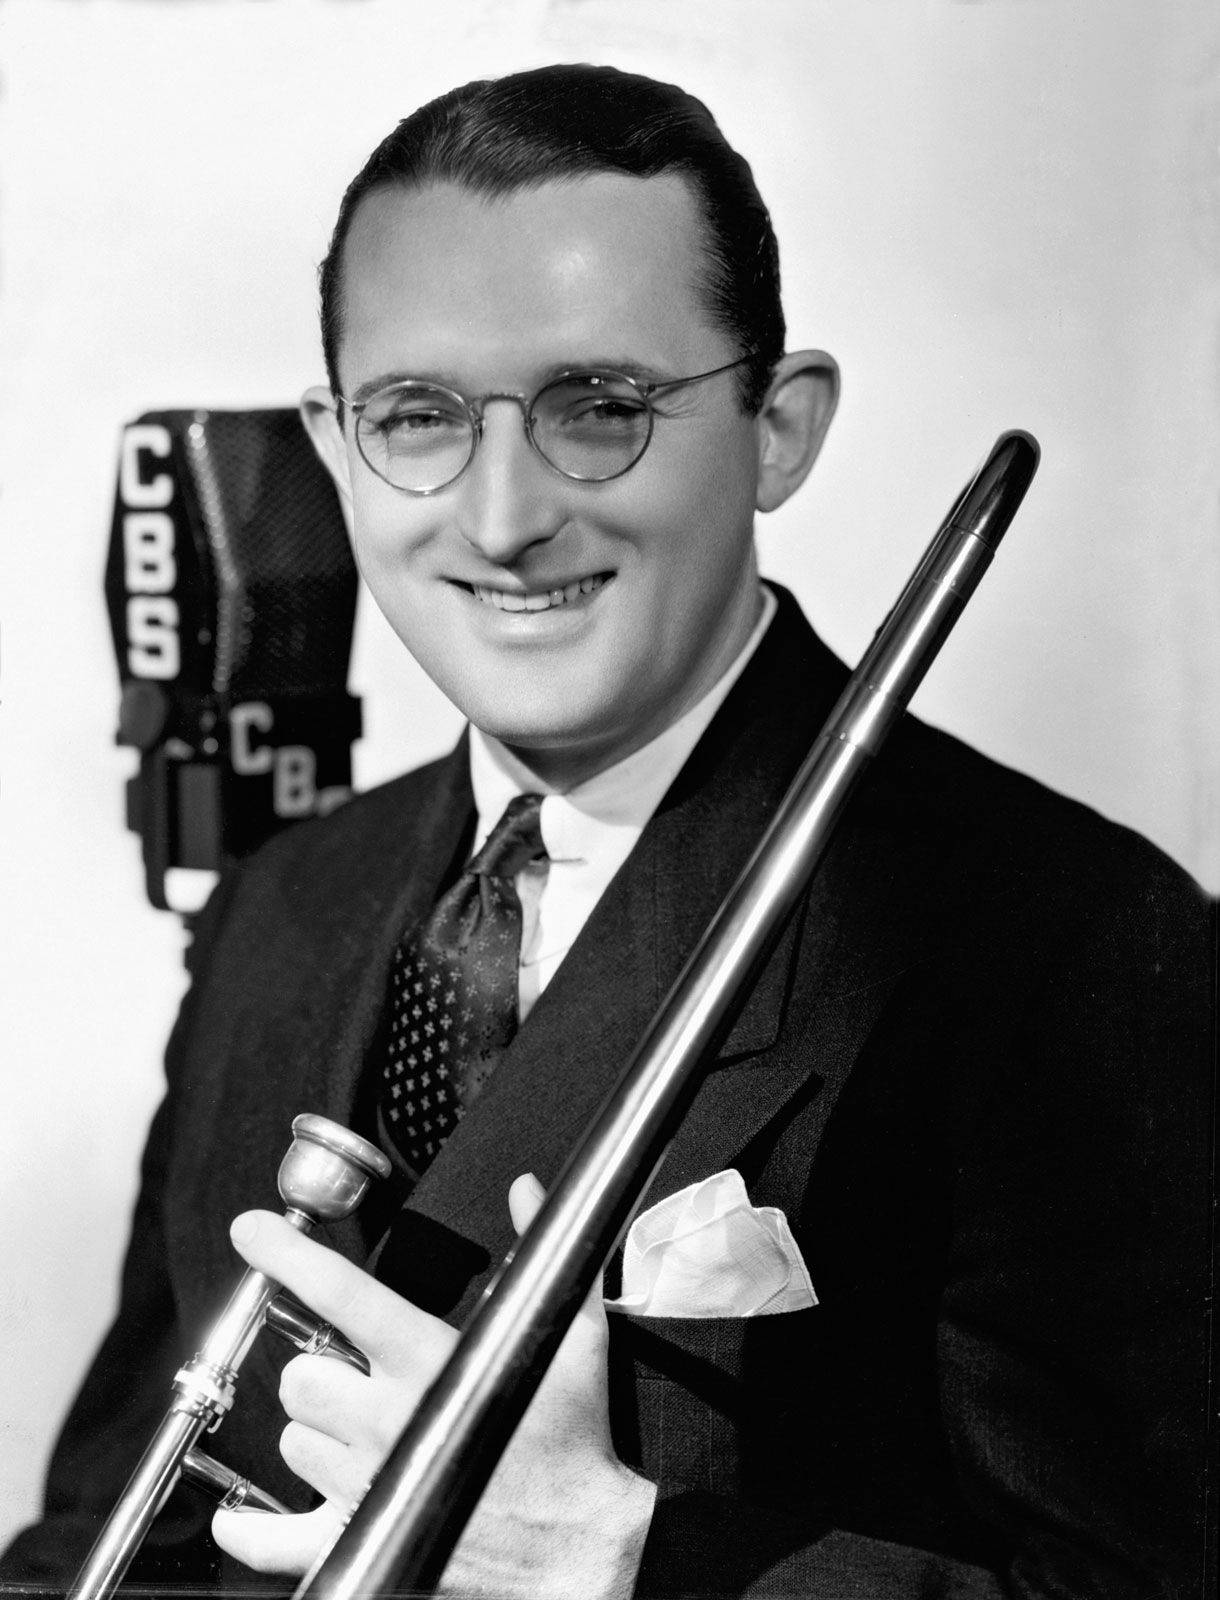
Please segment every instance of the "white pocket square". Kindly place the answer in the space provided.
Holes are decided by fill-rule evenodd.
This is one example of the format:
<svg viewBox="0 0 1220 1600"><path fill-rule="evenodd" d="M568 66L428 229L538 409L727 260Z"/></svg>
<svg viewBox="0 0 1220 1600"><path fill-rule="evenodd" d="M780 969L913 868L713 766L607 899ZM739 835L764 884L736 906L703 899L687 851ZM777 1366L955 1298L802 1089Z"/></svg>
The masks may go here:
<svg viewBox="0 0 1220 1600"><path fill-rule="evenodd" d="M781 1209L751 1206L741 1174L731 1168L673 1194L638 1216L629 1230L624 1249L622 1295L606 1302L607 1309L644 1317L741 1318L799 1310L818 1304L809 1275Z"/></svg>

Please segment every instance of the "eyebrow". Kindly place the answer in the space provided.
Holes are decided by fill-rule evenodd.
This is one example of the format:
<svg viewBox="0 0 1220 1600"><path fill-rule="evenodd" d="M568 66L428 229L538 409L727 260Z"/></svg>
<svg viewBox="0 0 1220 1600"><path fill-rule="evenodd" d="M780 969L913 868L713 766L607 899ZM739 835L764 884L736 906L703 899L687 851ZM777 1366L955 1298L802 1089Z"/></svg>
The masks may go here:
<svg viewBox="0 0 1220 1600"><path fill-rule="evenodd" d="M663 381L672 375L633 358L619 357L591 360L556 362L546 370L535 387L539 388L568 372L607 371L621 374L643 385ZM439 371L391 370L377 375L360 384L346 399L353 405L362 404L384 389L409 381L430 383L464 394L462 386L451 374Z"/></svg>

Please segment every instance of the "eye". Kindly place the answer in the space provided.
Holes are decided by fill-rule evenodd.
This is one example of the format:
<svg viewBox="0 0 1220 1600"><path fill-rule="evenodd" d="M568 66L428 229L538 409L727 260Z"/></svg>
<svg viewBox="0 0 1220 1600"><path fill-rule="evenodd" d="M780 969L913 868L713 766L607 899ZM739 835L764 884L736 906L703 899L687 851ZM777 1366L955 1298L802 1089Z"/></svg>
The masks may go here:
<svg viewBox="0 0 1220 1600"><path fill-rule="evenodd" d="M469 419L449 396L426 388L392 391L373 397L361 415L360 426L366 444L384 452L414 452L469 438Z"/></svg>
<svg viewBox="0 0 1220 1600"><path fill-rule="evenodd" d="M453 422L452 416L435 409L410 408L397 411L373 424L385 434L400 432L408 434L417 434L433 431Z"/></svg>
<svg viewBox="0 0 1220 1600"><path fill-rule="evenodd" d="M596 437L633 437L647 427L647 405L642 396L626 380L589 374L570 377L553 384L539 395L534 408L535 420L545 431Z"/></svg>
<svg viewBox="0 0 1220 1600"><path fill-rule="evenodd" d="M591 395L570 403L565 412L566 420L574 422L581 421L611 425L634 420L642 414L644 408L637 400L603 396Z"/></svg>

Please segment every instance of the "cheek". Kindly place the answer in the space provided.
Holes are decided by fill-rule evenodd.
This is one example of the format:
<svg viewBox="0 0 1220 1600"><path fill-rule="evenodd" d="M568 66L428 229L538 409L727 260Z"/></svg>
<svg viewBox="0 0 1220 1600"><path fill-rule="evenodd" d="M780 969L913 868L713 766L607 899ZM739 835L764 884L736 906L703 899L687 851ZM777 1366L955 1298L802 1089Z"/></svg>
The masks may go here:
<svg viewBox="0 0 1220 1600"><path fill-rule="evenodd" d="M744 443L737 432L709 442L704 448L659 453L649 476L632 485L634 499L623 519L623 527L637 529L643 555L654 566L679 570L699 569L700 587L718 587L717 580L734 581L745 551L753 544L755 458L751 438Z"/></svg>
<svg viewBox="0 0 1220 1600"><path fill-rule="evenodd" d="M435 679L444 663L445 632L438 611L436 591L426 581L425 564L431 536L399 508L355 503L351 540L354 559L370 595L398 638Z"/></svg>
<svg viewBox="0 0 1220 1600"><path fill-rule="evenodd" d="M354 497L352 508L352 547L357 566L379 601L385 589L387 601L403 589L432 540L430 502L408 500L391 490L382 493L379 485L371 485Z"/></svg>
<svg viewBox="0 0 1220 1600"><path fill-rule="evenodd" d="M699 465L699 480L704 502L717 508L718 519L738 528L745 524L752 527L756 506L758 471L757 438L753 423L743 420L741 424L730 429L718 445L703 452Z"/></svg>
<svg viewBox="0 0 1220 1600"><path fill-rule="evenodd" d="M397 502L388 502L377 485L367 485L353 496L352 508L353 526L353 543L358 563L363 571L389 564L410 542L404 535L402 508Z"/></svg>

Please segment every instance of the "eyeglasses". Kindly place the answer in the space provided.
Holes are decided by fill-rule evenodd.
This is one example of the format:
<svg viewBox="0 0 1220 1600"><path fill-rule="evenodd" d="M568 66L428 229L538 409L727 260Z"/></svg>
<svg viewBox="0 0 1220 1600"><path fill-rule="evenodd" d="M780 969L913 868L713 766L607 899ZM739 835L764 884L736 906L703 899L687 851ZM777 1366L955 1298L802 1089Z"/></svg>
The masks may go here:
<svg viewBox="0 0 1220 1600"><path fill-rule="evenodd" d="M653 396L724 374L751 359L752 352L724 365L691 376L641 383L621 373L599 369L567 372L543 385L530 399L521 393L493 392L471 399L439 384L411 379L395 382L358 404L337 396L353 412L358 449L371 470L397 490L420 496L434 494L456 481L472 461L483 433L485 406L492 400L511 401L521 407L525 434L531 446L548 466L566 478L583 482L605 482L624 474L640 460L650 442L656 418Z"/></svg>

